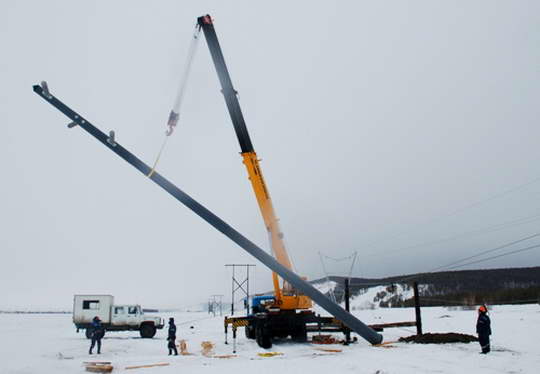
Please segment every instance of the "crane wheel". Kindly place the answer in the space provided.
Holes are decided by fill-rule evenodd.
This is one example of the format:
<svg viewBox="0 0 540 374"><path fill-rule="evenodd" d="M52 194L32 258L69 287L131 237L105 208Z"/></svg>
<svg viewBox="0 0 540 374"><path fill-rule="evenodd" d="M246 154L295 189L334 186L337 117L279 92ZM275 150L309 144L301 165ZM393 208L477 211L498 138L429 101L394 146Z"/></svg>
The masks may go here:
<svg viewBox="0 0 540 374"><path fill-rule="evenodd" d="M295 327L291 335L292 340L296 342L306 342L307 340L307 333L306 326L303 324Z"/></svg>
<svg viewBox="0 0 540 374"><path fill-rule="evenodd" d="M257 343L261 348L268 349L272 347L272 337L270 329L269 329L264 326L257 326L255 333Z"/></svg>
<svg viewBox="0 0 540 374"><path fill-rule="evenodd" d="M246 338L251 339L256 339L256 332L254 326L250 325L246 325L248 326L245 326L245 332Z"/></svg>

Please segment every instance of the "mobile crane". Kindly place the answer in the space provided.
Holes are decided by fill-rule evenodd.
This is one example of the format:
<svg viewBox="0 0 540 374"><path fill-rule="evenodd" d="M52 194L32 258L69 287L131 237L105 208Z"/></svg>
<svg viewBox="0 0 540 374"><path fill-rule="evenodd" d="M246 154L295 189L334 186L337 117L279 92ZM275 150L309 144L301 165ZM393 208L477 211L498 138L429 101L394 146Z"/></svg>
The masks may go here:
<svg viewBox="0 0 540 374"><path fill-rule="evenodd" d="M222 90L237 137L240 144L242 160L245 166L267 230L273 254L277 261L288 269L293 270L292 264L284 244L283 238L268 189L264 179L258 158L251 141L238 100L236 91L233 86L213 24L211 17L207 15L198 18L198 25L202 28L221 84ZM274 271L272 274L275 297L273 306L285 310L308 309L312 307L311 299L295 290L286 282L280 287L279 277Z"/></svg>
<svg viewBox="0 0 540 374"><path fill-rule="evenodd" d="M264 221L274 256L280 264L292 271L292 264L283 241L283 234L280 229L272 201L259 163L259 159L251 141L237 96L237 92L233 87L232 83L211 17L207 15L198 18L197 22L203 31L220 81L223 95L240 145L242 161L245 166ZM274 285L275 301L273 306L278 307L283 310L309 309L312 305L310 298L297 292L285 282L280 288L279 276L273 271L272 280Z"/></svg>
<svg viewBox="0 0 540 374"><path fill-rule="evenodd" d="M325 327L339 330L340 323L332 318L316 316L312 310L312 302L310 298L297 290L284 280L280 286L280 279L274 271L272 275L274 296L255 296L252 300L252 314L245 317L239 317L225 318L225 330L229 324L233 326L234 336L236 327L245 325L246 337L257 340L258 344L264 348L270 348L274 337L283 338L288 336L297 341L303 341L307 339L308 323L316 324L318 328ZM264 179L258 157L251 141L237 97L237 92L233 87L232 83L217 36L212 19L209 14L198 18L198 25L203 30L221 85L226 104L241 148L241 154L267 230L273 255L280 264L292 271L292 264L284 244L283 237L267 186Z"/></svg>
<svg viewBox="0 0 540 374"><path fill-rule="evenodd" d="M222 87L226 103L241 147L243 160L246 167L264 219L271 236L271 245L276 259L271 256L168 180L117 142L114 131L106 135L85 118L62 102L50 92L46 82L33 86L33 91L73 121L68 124L68 128L81 128L162 188L172 196L273 271L275 296L254 298L253 303L253 313L245 317L225 319L225 332L228 324L232 324L234 338L238 326L246 326L246 334L250 338L255 338L261 347L270 348L273 337L286 337L290 335L297 340L305 340L309 324L315 324L320 332L322 326L326 326L330 329L336 326L345 327L357 333L372 344L382 343L382 336L325 296L294 272L283 243L283 238L260 168L259 161L250 140L236 95L230 79L210 16L206 15L198 18L197 23L204 32ZM335 317L320 317L310 310L311 299ZM283 287L280 287L278 275L283 279Z"/></svg>

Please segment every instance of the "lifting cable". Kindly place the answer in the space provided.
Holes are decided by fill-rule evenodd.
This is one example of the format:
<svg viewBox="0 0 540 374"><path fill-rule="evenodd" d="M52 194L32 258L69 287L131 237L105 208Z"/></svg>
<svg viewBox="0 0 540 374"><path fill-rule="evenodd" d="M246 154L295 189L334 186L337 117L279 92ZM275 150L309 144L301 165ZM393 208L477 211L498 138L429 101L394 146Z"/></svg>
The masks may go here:
<svg viewBox="0 0 540 374"><path fill-rule="evenodd" d="M151 177L155 171L157 165L169 138L172 134L178 122L181 107L192 63L197 47L201 29L201 28L197 23L188 52L186 63L184 68L175 102L169 116L167 124L168 128L165 134L165 136L160 149L151 170L147 176Z"/></svg>

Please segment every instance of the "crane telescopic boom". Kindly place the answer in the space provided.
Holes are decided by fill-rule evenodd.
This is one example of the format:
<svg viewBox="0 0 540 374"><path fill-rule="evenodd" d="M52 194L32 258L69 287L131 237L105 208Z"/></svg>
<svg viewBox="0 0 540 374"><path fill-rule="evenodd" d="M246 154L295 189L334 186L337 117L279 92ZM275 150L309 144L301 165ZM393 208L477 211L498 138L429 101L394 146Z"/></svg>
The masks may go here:
<svg viewBox="0 0 540 374"><path fill-rule="evenodd" d="M209 15L198 17L198 24L203 30L220 82L227 107L240 145L242 157L268 233L273 254L279 263L288 269L293 270L292 264L284 244L283 237L267 186L264 179L258 158L249 135L237 96L237 92L233 86L215 30L212 19ZM311 300L303 295L295 295L293 289L284 281L283 290L280 286L277 274L273 272L273 279L276 302L281 309L309 309L312 305Z"/></svg>

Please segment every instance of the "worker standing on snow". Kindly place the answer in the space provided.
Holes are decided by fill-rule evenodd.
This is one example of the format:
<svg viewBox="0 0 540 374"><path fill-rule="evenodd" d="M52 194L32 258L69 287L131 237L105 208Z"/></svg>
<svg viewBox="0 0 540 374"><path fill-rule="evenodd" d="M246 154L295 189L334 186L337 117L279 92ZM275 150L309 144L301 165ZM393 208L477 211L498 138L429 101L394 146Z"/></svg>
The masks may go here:
<svg viewBox="0 0 540 374"><path fill-rule="evenodd" d="M91 345L89 350L89 354L92 354L93 349L97 342L97 354L100 354L101 348L101 340L105 334L105 330L98 316L95 316L92 322L92 331Z"/></svg>
<svg viewBox="0 0 540 374"><path fill-rule="evenodd" d="M168 347L169 355L172 355L173 350L174 351L174 355L178 355L178 353L175 342L176 338L176 326L174 322L174 318L171 317L169 320L168 336L167 341L168 339Z"/></svg>
<svg viewBox="0 0 540 374"><path fill-rule="evenodd" d="M482 351L481 353L486 354L490 351L490 338L491 332L490 319L487 313L487 308L484 304L478 308L478 318L476 326L476 329L478 336L479 341Z"/></svg>

